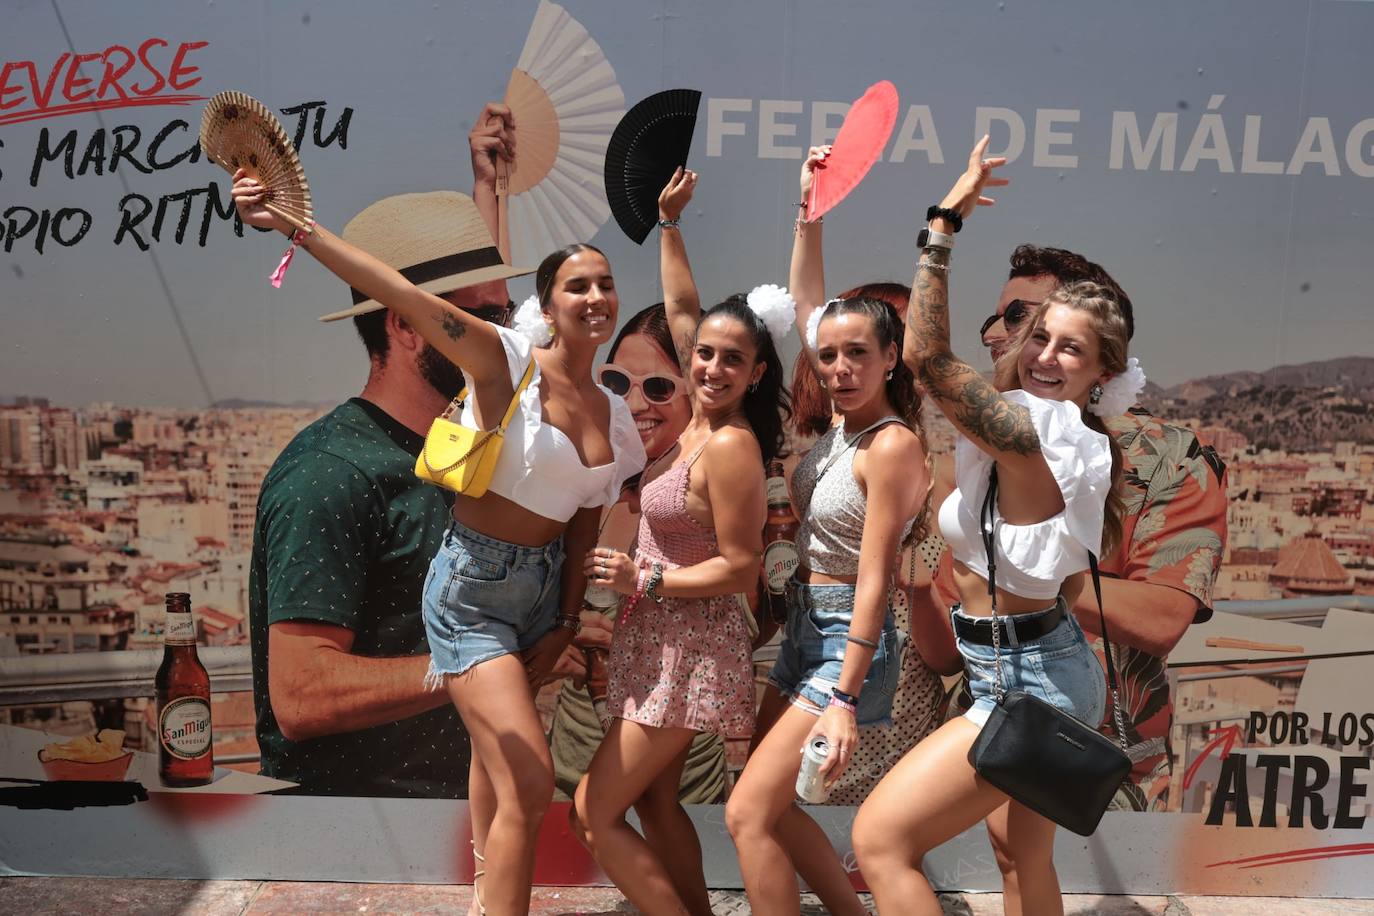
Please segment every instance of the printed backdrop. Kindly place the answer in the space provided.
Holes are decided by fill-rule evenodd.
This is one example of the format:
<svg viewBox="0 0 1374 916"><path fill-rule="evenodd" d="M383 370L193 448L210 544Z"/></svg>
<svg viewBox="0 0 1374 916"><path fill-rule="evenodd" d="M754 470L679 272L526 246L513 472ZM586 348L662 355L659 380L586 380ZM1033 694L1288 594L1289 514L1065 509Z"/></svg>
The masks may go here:
<svg viewBox="0 0 1374 916"><path fill-rule="evenodd" d="M302 257L277 291L266 283L284 242L235 221L225 173L204 161L195 140L205 99L228 88L248 92L276 111L301 151L320 222L335 229L382 196L472 186L466 134L486 102L500 99L530 31L546 27L545 77L600 48L627 105L665 87L704 93L690 159L702 181L682 226L705 300L766 282L786 283L799 166L808 145L833 139L849 103L880 78L901 93L896 131L866 181L827 218L828 274L835 289L875 279L910 280L916 230L985 131L1012 181L961 233L951 281L956 350L985 363L976 328L996 303L1010 251L1022 241L1073 249L1106 266L1134 300L1138 329L1131 346L1152 380L1144 404L1213 447L1229 470L1228 538L1211 622L1193 627L1169 655L1168 791L1151 811L1110 813L1094 839L1059 836L1065 890L1372 896L1368 777L1374 733L1368 656L1374 653L1374 418L1374 329L1369 288L1374 212L1373 5L1332 0L1111 5L1065 0L1020 3L616 2L498 3L105 4L86 0L8 0L0 51L0 687L0 777L32 778L43 743L120 727L141 768L151 768L151 673L160 649L162 592L190 590L215 691L215 791L152 794L150 803L62 810L1 788L0 865L6 872L453 881L469 878L464 801L264 797L291 786L259 776L248 670L247 567L259 481L279 451L303 425L361 389L368 365L350 326L314 320L349 303L346 287ZM624 321L659 299L655 245L637 247L594 205L590 236L614 265ZM995 888L999 875L979 831L944 846L926 865L942 887ZM600 881L554 809L542 840L541 881ZM742 759L742 748L700 747L692 800L720 802ZM713 884L739 882L719 803L695 807ZM594 717L559 726L557 707L571 687L544 695L551 730L573 744L559 786L594 744ZM843 850L854 809L837 805L820 815ZM536 263L535 227L515 224L516 258ZM570 172L553 178L594 194L600 189ZM582 101L571 84L558 102L571 112ZM532 291L527 278L510 284L517 301ZM608 528L628 540L630 518ZM617 112L597 109L608 133Z"/></svg>

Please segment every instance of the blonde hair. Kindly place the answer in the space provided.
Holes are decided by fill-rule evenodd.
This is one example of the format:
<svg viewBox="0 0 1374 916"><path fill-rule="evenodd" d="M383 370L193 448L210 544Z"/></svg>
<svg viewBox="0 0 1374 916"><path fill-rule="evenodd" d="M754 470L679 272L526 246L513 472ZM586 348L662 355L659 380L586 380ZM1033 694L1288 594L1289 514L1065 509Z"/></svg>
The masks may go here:
<svg viewBox="0 0 1374 916"><path fill-rule="evenodd" d="M1020 326L995 368L994 382L1001 392L1021 388L1018 372L1021 354L1035 330L1043 325L1045 315L1052 306L1059 305L1088 314L1099 343L1099 360L1103 371L1114 376L1125 370L1128 353L1129 328L1125 316L1114 294L1106 287L1091 281L1077 281L1056 288ZM1103 557L1111 554L1121 542L1125 509L1123 493L1124 461L1121 448L1108 431L1101 417L1089 411L1083 411L1082 416L1085 425L1107 437L1112 458L1111 488L1107 500L1101 551Z"/></svg>

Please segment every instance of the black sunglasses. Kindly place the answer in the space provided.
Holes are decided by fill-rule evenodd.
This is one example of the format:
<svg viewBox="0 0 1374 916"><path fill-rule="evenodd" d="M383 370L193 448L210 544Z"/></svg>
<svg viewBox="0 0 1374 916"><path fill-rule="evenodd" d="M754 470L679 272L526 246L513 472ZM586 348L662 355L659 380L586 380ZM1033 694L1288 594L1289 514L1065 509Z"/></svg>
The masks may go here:
<svg viewBox="0 0 1374 916"><path fill-rule="evenodd" d="M1043 303L1019 299L1013 299L1007 305L1002 314L993 314L984 321L980 328L980 337L986 334L989 329L1000 319L1009 333L1013 331L1030 313L1034 309Z"/></svg>
<svg viewBox="0 0 1374 916"><path fill-rule="evenodd" d="M508 300L504 305L496 304L487 304L464 310L468 313L482 320L502 326L508 326L512 314L516 307L513 301Z"/></svg>

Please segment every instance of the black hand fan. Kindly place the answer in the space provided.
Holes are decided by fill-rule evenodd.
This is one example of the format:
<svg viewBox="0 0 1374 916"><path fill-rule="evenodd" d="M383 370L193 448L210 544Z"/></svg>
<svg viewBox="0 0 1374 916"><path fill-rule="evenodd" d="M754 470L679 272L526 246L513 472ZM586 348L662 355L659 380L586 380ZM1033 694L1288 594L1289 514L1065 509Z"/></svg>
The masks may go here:
<svg viewBox="0 0 1374 916"><path fill-rule="evenodd" d="M605 158L604 181L608 203L617 222L629 238L641 245L657 223L659 194L678 167L686 164L702 92L688 89L672 89L654 94L635 104L619 122L610 140Z"/></svg>

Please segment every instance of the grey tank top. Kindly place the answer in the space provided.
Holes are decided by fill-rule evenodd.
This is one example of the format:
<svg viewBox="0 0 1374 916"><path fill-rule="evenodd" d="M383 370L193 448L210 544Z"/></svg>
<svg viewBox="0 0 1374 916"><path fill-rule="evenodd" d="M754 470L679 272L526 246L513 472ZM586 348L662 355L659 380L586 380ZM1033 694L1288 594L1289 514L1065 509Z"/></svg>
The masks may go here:
<svg viewBox="0 0 1374 916"><path fill-rule="evenodd" d="M890 422L904 422L898 417L889 415L853 437L846 437L842 426L833 427L821 437L797 465L792 478L793 502L801 519L796 541L800 563L811 571L834 576L858 575L859 556L866 513L866 499L854 476L853 461L858 441L866 434ZM914 517L905 524L901 536L904 541L915 522Z"/></svg>

